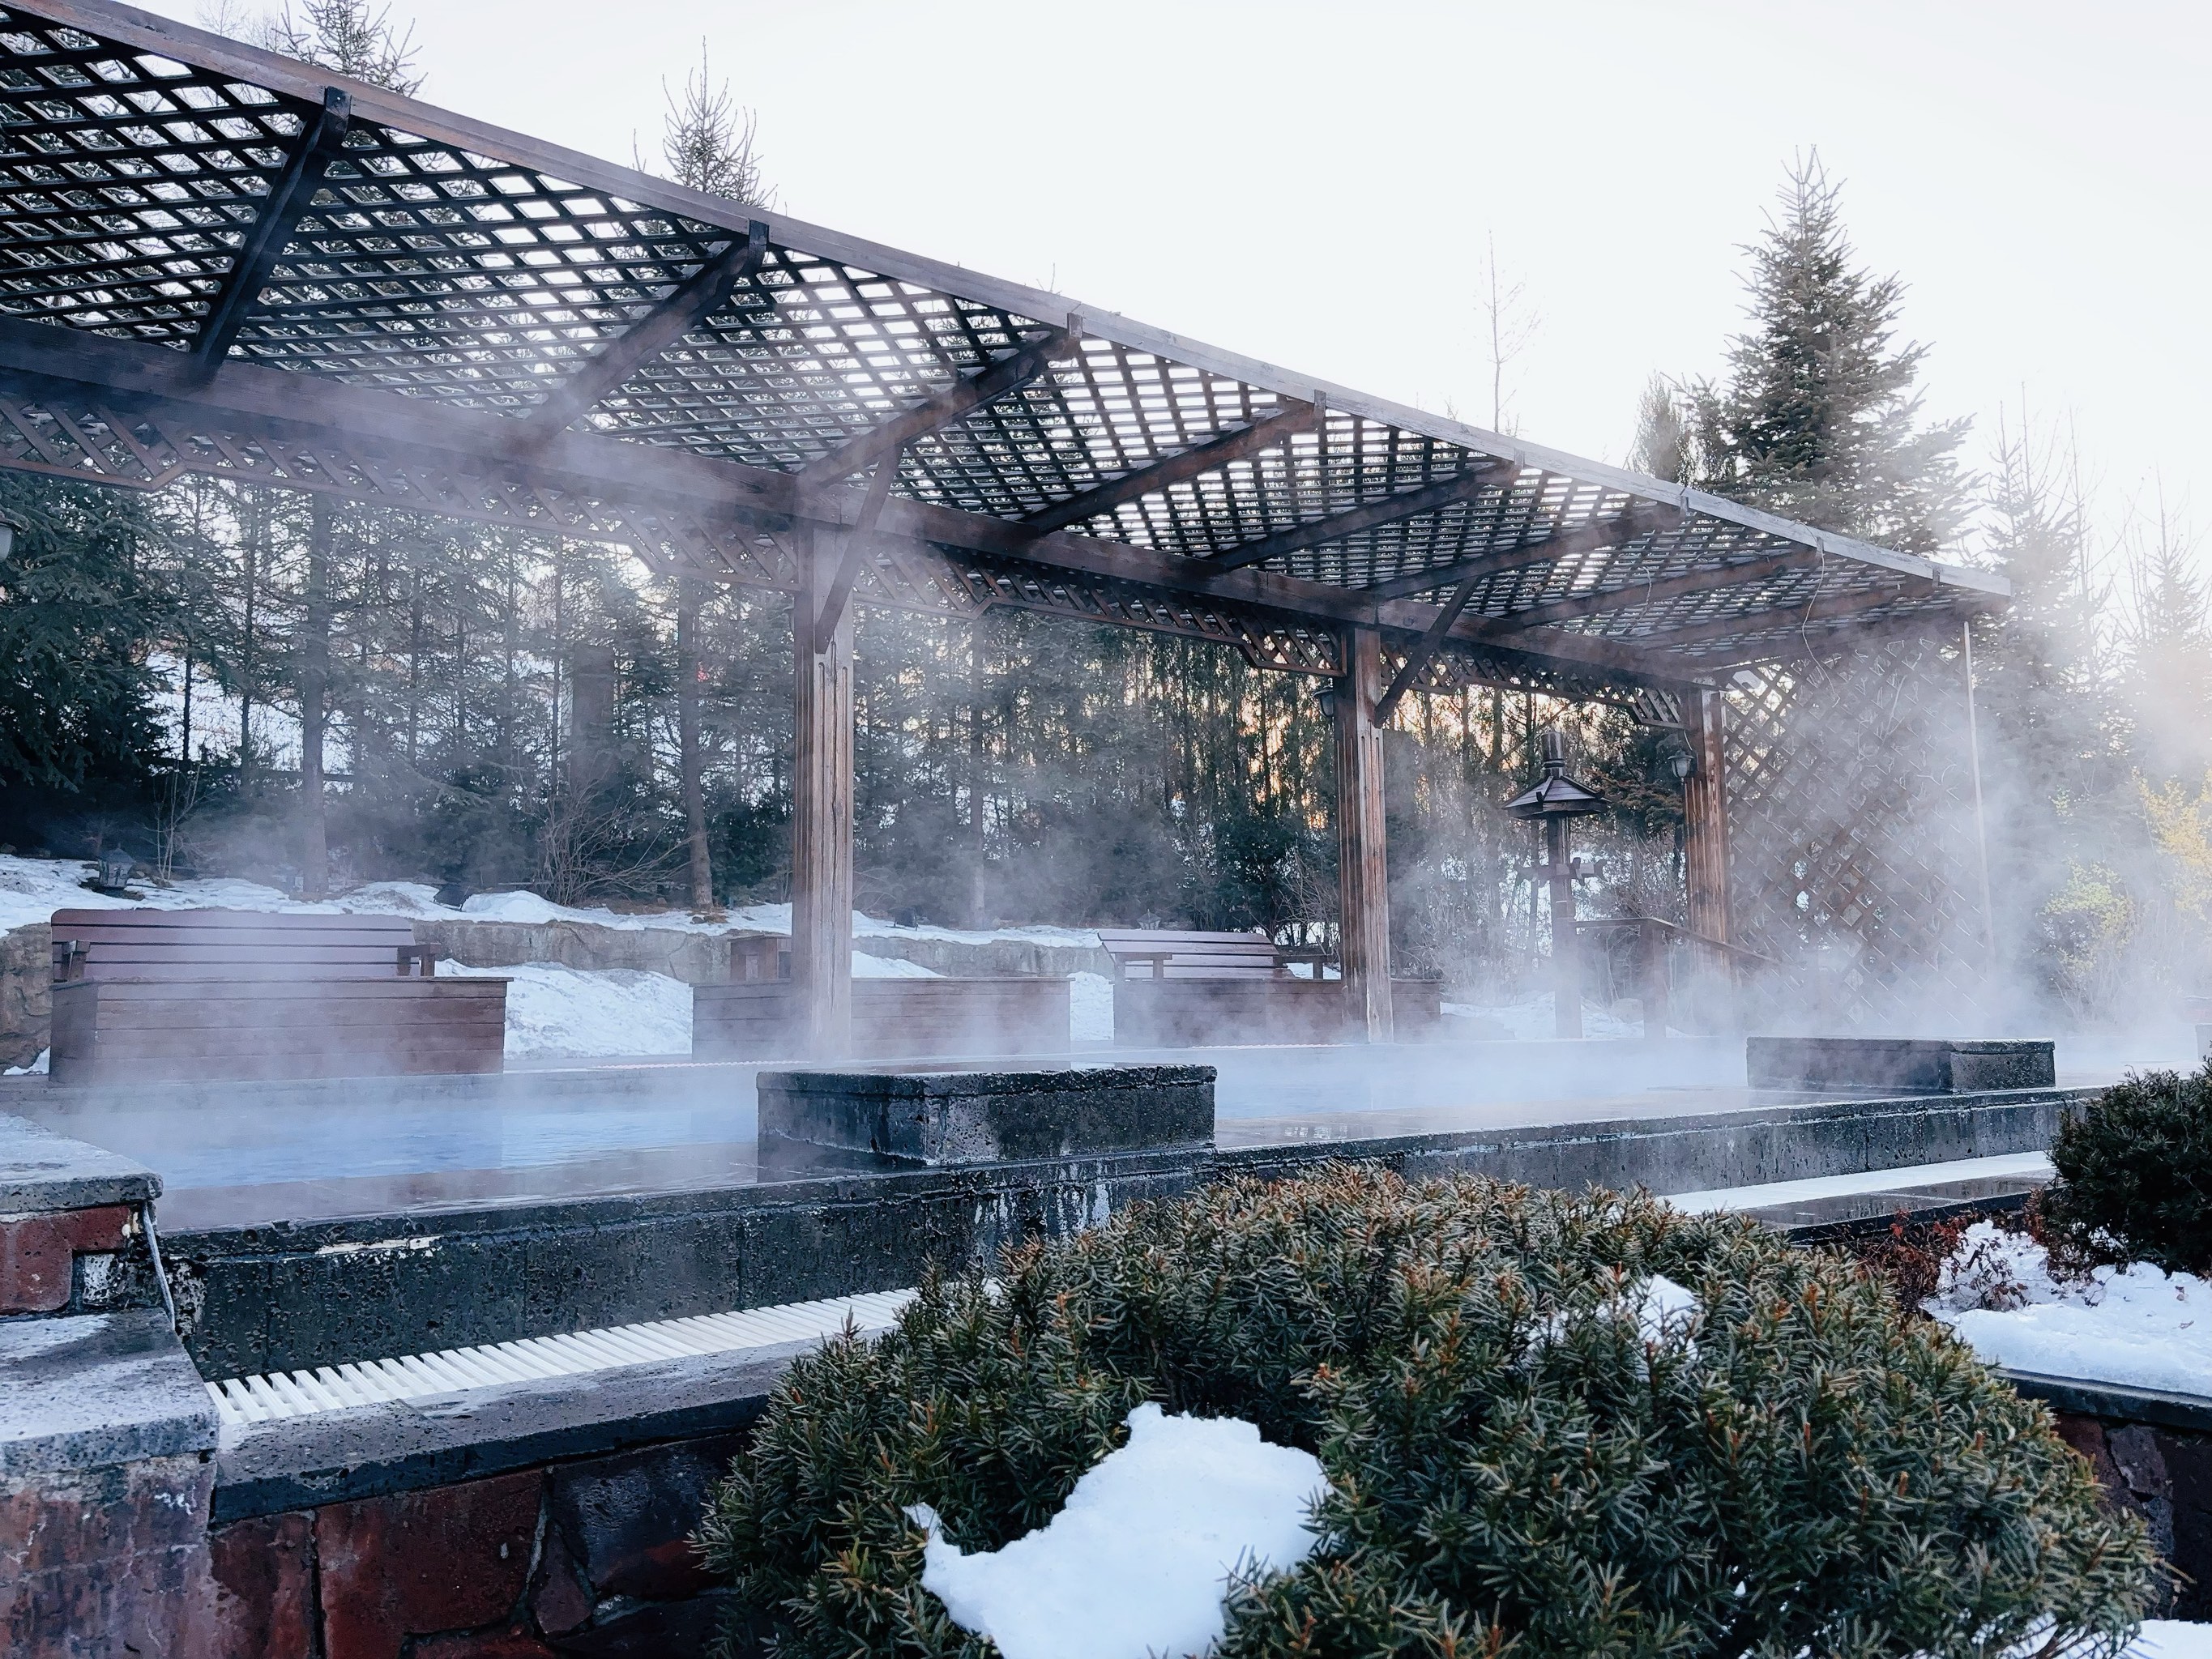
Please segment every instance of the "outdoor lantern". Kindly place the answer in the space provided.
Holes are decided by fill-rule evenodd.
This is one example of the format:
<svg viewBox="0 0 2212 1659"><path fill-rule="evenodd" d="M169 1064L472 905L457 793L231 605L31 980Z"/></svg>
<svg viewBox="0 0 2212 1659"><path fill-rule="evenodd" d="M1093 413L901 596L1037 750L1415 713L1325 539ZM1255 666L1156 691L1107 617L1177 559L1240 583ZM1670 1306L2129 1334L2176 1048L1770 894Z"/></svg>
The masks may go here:
<svg viewBox="0 0 2212 1659"><path fill-rule="evenodd" d="M1578 872L1568 848L1568 820L1603 811L1608 805L1601 795L1566 777L1564 741L1554 728L1543 733L1544 777L1533 787L1510 803L1505 810L1514 817L1542 823L1545 841L1544 873L1548 877L1555 983L1555 1031L1559 1037L1583 1036L1579 962L1572 883Z"/></svg>
<svg viewBox="0 0 2212 1659"><path fill-rule="evenodd" d="M16 535L19 531L27 528L27 524L15 514L0 511L0 561L5 561L12 553Z"/></svg>
<svg viewBox="0 0 2212 1659"><path fill-rule="evenodd" d="M1679 744L1668 756L1669 767L1678 783L1686 785L1696 770L1696 760L1694 753L1686 744Z"/></svg>
<svg viewBox="0 0 2212 1659"><path fill-rule="evenodd" d="M112 890L125 889L136 861L128 853L112 849L101 854L99 860L100 880L101 886Z"/></svg>

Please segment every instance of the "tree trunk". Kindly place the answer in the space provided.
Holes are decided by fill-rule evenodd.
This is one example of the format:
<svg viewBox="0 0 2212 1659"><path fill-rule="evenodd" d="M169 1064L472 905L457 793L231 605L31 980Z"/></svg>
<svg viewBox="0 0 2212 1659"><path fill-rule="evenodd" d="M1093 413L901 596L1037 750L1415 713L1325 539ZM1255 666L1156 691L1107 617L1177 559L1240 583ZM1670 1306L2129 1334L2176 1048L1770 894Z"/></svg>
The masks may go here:
<svg viewBox="0 0 2212 1659"><path fill-rule="evenodd" d="M300 781L303 829L301 883L301 897L313 901L328 896L327 830L323 774L331 614L330 591L331 516L330 506L319 496L313 501L298 688L301 710L301 751Z"/></svg>
<svg viewBox="0 0 2212 1659"><path fill-rule="evenodd" d="M701 729L700 661L699 635L702 600L699 583L694 578L679 578L677 597L677 663L680 781L689 855L691 901L696 910L713 909L715 900L703 793L703 757Z"/></svg>

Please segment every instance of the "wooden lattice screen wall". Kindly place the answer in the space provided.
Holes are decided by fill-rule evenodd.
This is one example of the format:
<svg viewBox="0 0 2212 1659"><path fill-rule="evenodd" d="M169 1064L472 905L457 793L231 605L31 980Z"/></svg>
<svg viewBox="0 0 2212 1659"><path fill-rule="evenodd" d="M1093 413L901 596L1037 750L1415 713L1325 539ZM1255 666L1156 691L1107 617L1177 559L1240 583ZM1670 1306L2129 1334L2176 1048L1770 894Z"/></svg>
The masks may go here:
<svg viewBox="0 0 2212 1659"><path fill-rule="evenodd" d="M1982 878L1966 695L1954 635L1883 639L1844 653L1737 672L1728 694L1727 746L1732 925L1738 943L1772 958L1778 968L1747 985L1747 1018L1764 1030L1918 1031L1978 1011L1986 956Z"/></svg>

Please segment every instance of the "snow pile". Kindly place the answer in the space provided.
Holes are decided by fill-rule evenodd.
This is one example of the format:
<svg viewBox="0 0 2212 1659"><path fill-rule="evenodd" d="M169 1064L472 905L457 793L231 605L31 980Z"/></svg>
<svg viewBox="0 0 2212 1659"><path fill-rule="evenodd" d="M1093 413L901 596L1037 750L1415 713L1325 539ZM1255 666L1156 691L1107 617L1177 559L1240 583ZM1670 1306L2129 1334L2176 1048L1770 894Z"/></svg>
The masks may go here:
<svg viewBox="0 0 2212 1659"><path fill-rule="evenodd" d="M691 987L669 975L629 969L586 970L546 963L489 968L466 967L448 960L437 964L441 975L508 978L504 1053L512 1059L689 1054L691 1048Z"/></svg>
<svg viewBox="0 0 2212 1659"><path fill-rule="evenodd" d="M1071 1036L1074 1043L1110 1045L1115 1038L1113 981L1106 975L1088 972L1078 972L1070 975Z"/></svg>
<svg viewBox="0 0 2212 1659"><path fill-rule="evenodd" d="M877 957L855 951L852 957L852 975L854 979L872 979L940 977L936 972L922 965L902 958Z"/></svg>
<svg viewBox="0 0 2212 1659"><path fill-rule="evenodd" d="M1980 1221L1966 1231L1944 1267L1937 1292L1923 1305L1989 1363L2026 1372L2191 1395L2212 1395L2212 1285L2191 1274L2168 1274L2146 1263L2096 1268L2085 1282L2054 1280L2044 1249L2030 1239Z"/></svg>
<svg viewBox="0 0 2212 1659"><path fill-rule="evenodd" d="M35 1059L27 1066L10 1066L0 1074L8 1076L41 1075L49 1073L51 1052L50 1048L41 1050Z"/></svg>
<svg viewBox="0 0 2212 1659"><path fill-rule="evenodd" d="M718 921L701 921L687 909L636 912L560 905L526 890L472 895L459 908L437 902L433 884L377 881L323 901L302 902L266 885L233 878L182 879L161 887L142 877L133 880L131 897L100 894L82 885L97 867L84 860L36 859L0 854L0 931L48 921L54 909L143 907L167 908L217 908L293 914L374 914L450 920L493 921L538 925L566 921L627 930L651 929L719 933L738 932L789 934L792 908L788 903L734 907ZM1096 931L1038 925L963 931L926 925L905 927L854 911L854 937L914 938L970 944L1008 942L1099 948Z"/></svg>
<svg viewBox="0 0 2212 1659"><path fill-rule="evenodd" d="M2146 1620L2136 1641L2128 1649L2124 1659L2212 1659L2212 1624L2175 1620Z"/></svg>
<svg viewBox="0 0 2212 1659"><path fill-rule="evenodd" d="M922 1504L908 1512L929 1534L922 1584L943 1602L955 1624L994 1640L1005 1659L1129 1659L1203 1654L1224 1632L1224 1597L1231 1573L1248 1577L1296 1566L1316 1546L1305 1519L1328 1486L1318 1461L1304 1451L1263 1443L1255 1426L1238 1419L1167 1416L1149 1402L1129 1413L1129 1441L1084 1474L1053 1521L994 1553L966 1554L941 1537L936 1516Z"/></svg>

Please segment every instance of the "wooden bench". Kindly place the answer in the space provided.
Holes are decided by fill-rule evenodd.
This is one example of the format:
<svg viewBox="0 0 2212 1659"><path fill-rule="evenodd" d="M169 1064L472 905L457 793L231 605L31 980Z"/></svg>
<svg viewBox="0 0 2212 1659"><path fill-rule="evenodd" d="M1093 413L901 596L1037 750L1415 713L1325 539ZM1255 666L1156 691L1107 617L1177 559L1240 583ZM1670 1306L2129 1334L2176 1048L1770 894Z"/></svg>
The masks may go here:
<svg viewBox="0 0 2212 1659"><path fill-rule="evenodd" d="M1284 950L1261 933L1100 929L1099 942L1116 964L1114 988L1116 1046L1144 1048L1331 1042L1347 1035L1342 981L1321 976L1326 952L1310 949ZM1311 977L1292 974L1295 962L1311 964Z"/></svg>
<svg viewBox="0 0 2212 1659"><path fill-rule="evenodd" d="M871 1060L1066 1054L1072 1048L1070 985L1066 979L1035 977L916 977L854 980L852 1060ZM717 1060L789 1060L801 1057L800 1008L792 981L763 977L693 987L693 1056Z"/></svg>
<svg viewBox="0 0 2212 1659"><path fill-rule="evenodd" d="M1323 977L1323 966L1334 964L1334 953L1314 947L1283 947L1260 933L1101 929L1100 943L1115 962L1115 1043L1120 1047L1169 1048L1231 1044L1309 1044L1347 1041L1354 1035L1340 980ZM1399 1041L1441 1035L1441 983L1435 980L1393 979L1394 1026ZM1299 964L1310 964L1310 976L1292 971Z"/></svg>
<svg viewBox="0 0 2212 1659"><path fill-rule="evenodd" d="M57 911L52 916L53 1012L50 1073L55 1085L187 1079L249 1080L498 1072L503 1067L506 979L439 977L404 918L205 910L120 909Z"/></svg>

